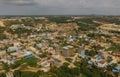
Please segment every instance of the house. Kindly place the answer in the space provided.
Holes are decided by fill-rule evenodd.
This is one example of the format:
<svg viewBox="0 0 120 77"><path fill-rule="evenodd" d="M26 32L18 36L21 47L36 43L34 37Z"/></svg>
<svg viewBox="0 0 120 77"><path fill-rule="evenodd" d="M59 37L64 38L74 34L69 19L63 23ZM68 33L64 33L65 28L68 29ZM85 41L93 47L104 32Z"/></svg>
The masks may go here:
<svg viewBox="0 0 120 77"><path fill-rule="evenodd" d="M4 58L2 57L6 55L6 51L0 51L0 58Z"/></svg>
<svg viewBox="0 0 120 77"><path fill-rule="evenodd" d="M8 72L4 75L6 75L6 77L14 77L13 73L12 72Z"/></svg>
<svg viewBox="0 0 120 77"><path fill-rule="evenodd" d="M70 57L72 54L73 56L73 54L75 51L73 47L73 46L68 45L68 46L63 47L62 52L61 50L61 55L65 57Z"/></svg>
<svg viewBox="0 0 120 77"><path fill-rule="evenodd" d="M54 48L57 48L59 45L56 43L50 45Z"/></svg>
<svg viewBox="0 0 120 77"><path fill-rule="evenodd" d="M33 55L28 55L24 57L27 59L33 58Z"/></svg>
<svg viewBox="0 0 120 77"><path fill-rule="evenodd" d="M47 52L52 53L50 54L55 54L55 49L52 47L48 47Z"/></svg>
<svg viewBox="0 0 120 77"><path fill-rule="evenodd" d="M103 60L102 60L98 63L98 67L102 67L102 68L107 66L108 64L104 58Z"/></svg>
<svg viewBox="0 0 120 77"><path fill-rule="evenodd" d="M3 61L0 61L0 65L3 64Z"/></svg>
<svg viewBox="0 0 120 77"><path fill-rule="evenodd" d="M94 63L92 61L88 61L88 64L91 65Z"/></svg>
<svg viewBox="0 0 120 77"><path fill-rule="evenodd" d="M120 52L114 52L113 55L120 57Z"/></svg>
<svg viewBox="0 0 120 77"><path fill-rule="evenodd" d="M85 53L85 49L81 47L77 49L77 52L80 54L84 54Z"/></svg>
<svg viewBox="0 0 120 77"><path fill-rule="evenodd" d="M30 54L26 54L26 52L15 52L10 54L12 55L10 56L15 56L13 57L17 59L23 57Z"/></svg>
<svg viewBox="0 0 120 77"><path fill-rule="evenodd" d="M43 60L38 63L41 65L41 66L46 68L50 66L50 62L47 60Z"/></svg>
<svg viewBox="0 0 120 77"><path fill-rule="evenodd" d="M13 46L11 47L10 47L6 50L9 52L19 51L23 48L21 47Z"/></svg>
<svg viewBox="0 0 120 77"><path fill-rule="evenodd" d="M114 72L120 72L120 64L117 64L119 65L112 70Z"/></svg>
<svg viewBox="0 0 120 77"><path fill-rule="evenodd" d="M6 59L5 61L4 59L4 63L13 64L14 64L14 60L10 59Z"/></svg>
<svg viewBox="0 0 120 77"><path fill-rule="evenodd" d="M36 44L37 49L38 48L42 48L43 45L40 43L38 44Z"/></svg>
<svg viewBox="0 0 120 77"><path fill-rule="evenodd" d="M36 52L36 49L34 47L30 46L29 49L34 52Z"/></svg>
<svg viewBox="0 0 120 77"><path fill-rule="evenodd" d="M62 65L62 62L59 60L55 58L52 58L48 61L50 61L51 66L55 66L58 67Z"/></svg>
<svg viewBox="0 0 120 77"><path fill-rule="evenodd" d="M84 58L88 59L89 57L90 56L83 54L78 55L83 58Z"/></svg>
<svg viewBox="0 0 120 77"><path fill-rule="evenodd" d="M59 40L57 39L51 40L55 43L59 43Z"/></svg>
<svg viewBox="0 0 120 77"><path fill-rule="evenodd" d="M97 58L98 61L102 60L103 58L100 54Z"/></svg>
<svg viewBox="0 0 120 77"><path fill-rule="evenodd" d="M69 41L73 41L74 40L72 35L69 36Z"/></svg>

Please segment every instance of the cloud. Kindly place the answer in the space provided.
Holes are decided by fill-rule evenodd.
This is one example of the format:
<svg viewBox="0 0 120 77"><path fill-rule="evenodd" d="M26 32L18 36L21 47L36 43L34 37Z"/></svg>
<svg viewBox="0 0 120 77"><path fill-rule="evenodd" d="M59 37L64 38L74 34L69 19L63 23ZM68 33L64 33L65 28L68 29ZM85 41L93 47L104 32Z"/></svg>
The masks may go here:
<svg viewBox="0 0 120 77"><path fill-rule="evenodd" d="M78 15L83 14L112 14L117 15L115 14L120 14L120 0L0 0L0 14L14 14L12 15L16 14L29 15L27 14L32 15L42 15L46 14L51 15L52 13L52 15L56 14L60 15L58 14L80 14Z"/></svg>
<svg viewBox="0 0 120 77"><path fill-rule="evenodd" d="M1 3L9 5L13 5L24 6L30 5L30 6L38 4L33 0L2 0Z"/></svg>
<svg viewBox="0 0 120 77"><path fill-rule="evenodd" d="M48 7L46 6L50 7L59 8L118 8L119 7L120 9L120 5L118 4L120 4L120 0L36 0L40 5Z"/></svg>

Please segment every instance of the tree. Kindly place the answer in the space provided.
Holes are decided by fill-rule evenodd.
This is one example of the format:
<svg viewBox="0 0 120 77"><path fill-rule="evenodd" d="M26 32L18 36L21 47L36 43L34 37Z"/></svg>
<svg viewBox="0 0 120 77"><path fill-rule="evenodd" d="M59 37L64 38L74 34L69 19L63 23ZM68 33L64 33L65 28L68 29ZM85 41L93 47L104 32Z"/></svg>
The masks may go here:
<svg viewBox="0 0 120 77"><path fill-rule="evenodd" d="M14 74L14 77L21 77L21 71L17 70L15 70L13 74Z"/></svg>
<svg viewBox="0 0 120 77"><path fill-rule="evenodd" d="M9 71L10 68L8 64L7 63L3 63L3 67L5 71Z"/></svg>
<svg viewBox="0 0 120 77"><path fill-rule="evenodd" d="M5 34L0 33L0 40L6 39L7 38Z"/></svg>
<svg viewBox="0 0 120 77"><path fill-rule="evenodd" d="M5 73L1 73L3 74L0 74L0 77L6 77Z"/></svg>

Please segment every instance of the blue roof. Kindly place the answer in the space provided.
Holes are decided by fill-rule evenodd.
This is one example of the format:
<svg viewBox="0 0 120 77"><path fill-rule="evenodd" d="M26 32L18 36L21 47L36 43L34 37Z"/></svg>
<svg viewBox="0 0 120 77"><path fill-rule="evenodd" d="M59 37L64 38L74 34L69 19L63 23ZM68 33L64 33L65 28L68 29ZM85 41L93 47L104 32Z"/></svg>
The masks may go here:
<svg viewBox="0 0 120 77"><path fill-rule="evenodd" d="M90 57L84 54L80 54L80 57L84 58L88 58Z"/></svg>
<svg viewBox="0 0 120 77"><path fill-rule="evenodd" d="M33 58L33 55L28 55L24 57L28 59Z"/></svg>
<svg viewBox="0 0 120 77"><path fill-rule="evenodd" d="M116 72L120 72L120 68L118 67L116 67L111 71Z"/></svg>
<svg viewBox="0 0 120 77"><path fill-rule="evenodd" d="M113 69L112 72L120 72L119 70Z"/></svg>
<svg viewBox="0 0 120 77"><path fill-rule="evenodd" d="M88 64L90 65L94 64L90 61L88 61Z"/></svg>
<svg viewBox="0 0 120 77"><path fill-rule="evenodd" d="M98 56L97 59L98 60L102 60L104 58L102 56Z"/></svg>

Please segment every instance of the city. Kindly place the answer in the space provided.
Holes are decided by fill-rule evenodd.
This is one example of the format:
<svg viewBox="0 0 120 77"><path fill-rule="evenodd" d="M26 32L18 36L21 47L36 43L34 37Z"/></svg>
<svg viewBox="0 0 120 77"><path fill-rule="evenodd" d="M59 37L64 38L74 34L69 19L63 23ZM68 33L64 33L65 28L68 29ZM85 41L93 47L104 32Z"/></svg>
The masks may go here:
<svg viewBox="0 0 120 77"><path fill-rule="evenodd" d="M45 16L27 17L22 16L24 17L0 17L0 77L120 77L120 17L118 16Z"/></svg>

